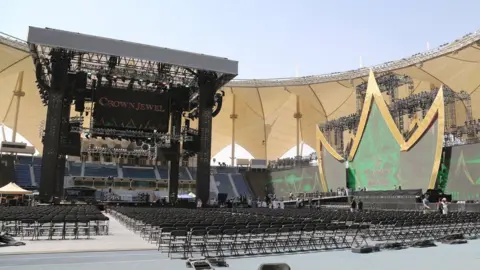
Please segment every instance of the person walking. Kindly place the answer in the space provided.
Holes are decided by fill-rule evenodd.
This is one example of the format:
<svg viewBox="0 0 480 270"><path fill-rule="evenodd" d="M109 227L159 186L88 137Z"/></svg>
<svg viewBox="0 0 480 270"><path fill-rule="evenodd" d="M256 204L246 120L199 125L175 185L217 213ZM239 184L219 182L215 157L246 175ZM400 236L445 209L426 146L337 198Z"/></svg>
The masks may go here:
<svg viewBox="0 0 480 270"><path fill-rule="evenodd" d="M355 212L357 206L357 202L356 202L355 198L353 198L351 203L351 207L350 209L352 213Z"/></svg>
<svg viewBox="0 0 480 270"><path fill-rule="evenodd" d="M428 196L426 195L425 195L422 201L423 207L423 213L426 214L429 209L430 209L429 204Z"/></svg>

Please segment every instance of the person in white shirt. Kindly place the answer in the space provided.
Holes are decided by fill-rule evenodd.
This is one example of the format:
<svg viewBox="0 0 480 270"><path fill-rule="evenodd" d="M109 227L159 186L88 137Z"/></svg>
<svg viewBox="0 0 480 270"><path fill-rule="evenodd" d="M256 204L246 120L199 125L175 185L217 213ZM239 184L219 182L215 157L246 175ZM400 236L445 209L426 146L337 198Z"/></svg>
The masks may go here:
<svg viewBox="0 0 480 270"><path fill-rule="evenodd" d="M202 203L201 199L198 199L197 202L197 208L202 208Z"/></svg>
<svg viewBox="0 0 480 270"><path fill-rule="evenodd" d="M443 198L441 202L442 206L442 213L445 215L449 214L448 213L448 204L450 203L448 203L446 198Z"/></svg>

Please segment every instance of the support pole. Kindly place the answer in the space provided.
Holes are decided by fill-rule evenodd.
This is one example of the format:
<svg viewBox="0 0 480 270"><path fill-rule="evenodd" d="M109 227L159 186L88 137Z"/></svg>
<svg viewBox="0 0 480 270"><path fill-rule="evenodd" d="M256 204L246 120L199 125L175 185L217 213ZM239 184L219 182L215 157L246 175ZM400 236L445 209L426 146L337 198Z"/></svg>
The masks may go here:
<svg viewBox="0 0 480 270"><path fill-rule="evenodd" d="M23 87L23 81L24 73L25 72L21 71L18 76L16 87L14 91L14 95L16 98L16 108L14 116L14 121L12 131L12 142L16 142L16 137L18 126L18 122L20 107L20 102L22 97L25 96L25 92L22 91Z"/></svg>
<svg viewBox="0 0 480 270"><path fill-rule="evenodd" d="M172 144L172 150L173 154L171 155L171 159L169 160L170 164L170 170L168 190L170 202L175 202L178 197L180 165L180 142L177 137L181 134L182 112L179 108L175 108L171 114L171 132L173 139L171 142Z"/></svg>
<svg viewBox="0 0 480 270"><path fill-rule="evenodd" d="M296 158L300 157L301 155L301 148L300 150L301 144L301 121L302 115L300 112L300 100L299 96L296 96L296 114L295 112L294 117L296 120Z"/></svg>
<svg viewBox="0 0 480 270"><path fill-rule="evenodd" d="M70 118L72 98L72 93L70 88L65 90L64 102L61 117L61 126L59 144L59 150L57 162L56 173L56 178L54 194L56 194L54 197L63 198L64 190L65 167L66 163L66 151L71 148L69 137L70 133Z"/></svg>
<svg viewBox="0 0 480 270"><path fill-rule="evenodd" d="M52 72L51 85L49 91L48 104L44 138L43 139L44 148L43 153L41 172L41 179L39 191L41 200L45 202L52 201L53 198L61 196L63 194L57 194L58 190L57 181L59 181L57 173L58 172L59 148L61 130L62 112L64 108L64 99L68 84L68 71L71 59L66 51L62 50L53 50L51 58L51 68Z"/></svg>
<svg viewBox="0 0 480 270"><path fill-rule="evenodd" d="M230 117L232 121L232 133L231 152L231 165L232 167L235 166L235 158L236 142L235 138L236 130L235 131L236 125L236 120L238 117L238 115L236 113L236 101L235 94L233 94L233 100L232 113L230 116Z"/></svg>
<svg viewBox="0 0 480 270"><path fill-rule="evenodd" d="M212 109L214 105L214 96L219 87L218 86L218 77L214 72L202 71L198 71L197 74L199 90L199 119L198 119L200 146L199 152L197 156L197 173L196 192L197 198L201 200L204 205L209 201L210 195L210 173L211 151L212 127Z"/></svg>
<svg viewBox="0 0 480 270"><path fill-rule="evenodd" d="M6 136L5 129L6 127L4 123L2 123L1 126L1 130L2 134L3 142L6 142Z"/></svg>

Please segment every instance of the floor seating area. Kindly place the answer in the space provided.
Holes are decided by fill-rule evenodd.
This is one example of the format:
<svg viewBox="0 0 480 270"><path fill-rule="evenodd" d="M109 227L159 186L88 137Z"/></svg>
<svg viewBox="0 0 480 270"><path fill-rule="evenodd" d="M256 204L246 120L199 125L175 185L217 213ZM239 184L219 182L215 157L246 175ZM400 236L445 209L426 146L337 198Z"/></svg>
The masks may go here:
<svg viewBox="0 0 480 270"><path fill-rule="evenodd" d="M40 240L59 240L89 238L96 235L108 235L109 223L109 218L102 214L95 206L85 205L77 206L40 206L32 207L26 206L0 207L0 230L21 238L21 239Z"/></svg>
<svg viewBox="0 0 480 270"><path fill-rule="evenodd" d="M480 215L475 213L459 212L442 215L437 213L425 214L418 212L404 212L370 211L351 213L347 210L333 209L295 209L275 210L266 208L250 209L187 209L114 207L111 212L113 216L144 239L157 245L159 250L166 253L172 258L183 258L203 256L208 257L225 257L247 255L303 252L308 251L341 249L365 245L373 240L385 243L395 243L407 246L413 245L419 240L433 240L454 234L473 236L479 235Z"/></svg>

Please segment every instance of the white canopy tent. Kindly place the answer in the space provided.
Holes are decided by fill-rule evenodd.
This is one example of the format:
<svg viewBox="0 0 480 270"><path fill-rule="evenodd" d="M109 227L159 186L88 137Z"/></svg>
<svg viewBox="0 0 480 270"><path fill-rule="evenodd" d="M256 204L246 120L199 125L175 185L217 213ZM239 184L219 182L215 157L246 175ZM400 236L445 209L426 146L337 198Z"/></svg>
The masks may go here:
<svg viewBox="0 0 480 270"><path fill-rule="evenodd" d="M29 191L24 189L20 187L16 184L12 182L10 182L10 183L1 188L0 189L0 194L9 195L23 195L32 194L32 191Z"/></svg>

